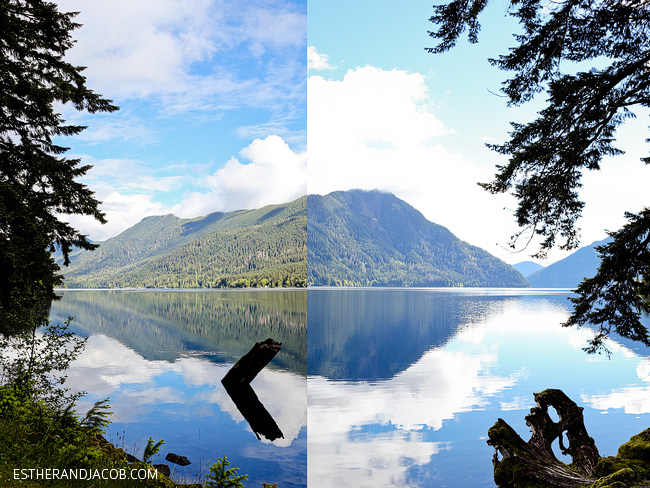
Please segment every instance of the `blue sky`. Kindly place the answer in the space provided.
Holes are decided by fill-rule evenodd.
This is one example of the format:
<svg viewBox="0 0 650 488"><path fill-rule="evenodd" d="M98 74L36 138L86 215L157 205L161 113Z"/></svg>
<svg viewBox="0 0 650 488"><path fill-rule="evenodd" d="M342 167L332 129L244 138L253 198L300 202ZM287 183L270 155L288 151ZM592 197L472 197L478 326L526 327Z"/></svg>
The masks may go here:
<svg viewBox="0 0 650 488"><path fill-rule="evenodd" d="M527 259L532 251L512 254L504 248L516 226L511 215L516 203L509 197L488 195L475 184L490 180L502 158L485 147L486 142L498 143L506 140L512 119L520 122L532 119L544 100L519 108L508 108L498 91L507 74L490 66L487 60L507 51L517 27L501 3L491 3L482 18L483 28L476 46L462 40L453 51L440 55L427 54L423 48L433 46L430 1L252 0L124 0L106 1L58 0L62 10L81 10L78 20L84 27L74 32L78 42L68 56L73 63L87 66L88 85L122 107L116 114L87 115L61 106L65 119L90 126L84 133L63 142L71 148L69 154L95 166L83 180L95 191L110 222L103 226L90 219L71 216L72 223L95 240L110 238L149 215L172 213L183 218L289 201L303 194L360 188L389 190L421 211L430 220L447 227L459 237L512 263ZM638 160L647 154L647 112L619 131L619 145L627 154L603 165L603 171L585 174L583 195L587 204L581 224L583 245L605 237L604 229L615 229L624 223L624 210L639 211L645 204L650 169ZM547 263L566 255L555 250Z"/></svg>
<svg viewBox="0 0 650 488"><path fill-rule="evenodd" d="M377 188L393 192L421 211L428 219L447 227L459 237L490 252L511 263L527 260L535 249L514 254L504 248L516 226L511 214L517 203L507 196L493 196L479 188L475 183L489 181L495 173L495 164L505 163L503 158L486 148L485 143L505 142L512 121L524 122L532 119L543 104L543 97L521 108L508 108L498 91L507 74L489 65L487 59L506 52L519 26L508 16L504 2L491 2L484 13L478 44L472 45L462 39L452 51L439 55L427 54L424 48L435 44L426 32L435 28L427 19L433 14L430 1L414 0L410 2L370 1L310 0L308 7L309 80L308 85L308 192L321 194L352 188ZM604 229L614 230L624 223L623 211L640 211L645 205L650 169L638 160L648 154L646 112L619 131L619 145L628 154L603 163L603 171L585 174L582 195L587 203L580 225L583 245L606 237ZM549 254L546 264L567 255L557 250Z"/></svg>
<svg viewBox="0 0 650 488"><path fill-rule="evenodd" d="M254 1L171 0L105 1L58 0L62 11L81 11L76 20L84 26L73 33L78 42L68 54L68 61L86 67L87 86L114 101L122 110L112 114L88 115L61 106L64 119L89 126L82 134L64 141L70 155L94 166L83 181L94 190L110 223L102 226L88 218L70 217L70 221L96 241L111 237L149 215L170 213L189 218L220 210L227 211L289 201L306 193L306 1L290 0Z"/></svg>

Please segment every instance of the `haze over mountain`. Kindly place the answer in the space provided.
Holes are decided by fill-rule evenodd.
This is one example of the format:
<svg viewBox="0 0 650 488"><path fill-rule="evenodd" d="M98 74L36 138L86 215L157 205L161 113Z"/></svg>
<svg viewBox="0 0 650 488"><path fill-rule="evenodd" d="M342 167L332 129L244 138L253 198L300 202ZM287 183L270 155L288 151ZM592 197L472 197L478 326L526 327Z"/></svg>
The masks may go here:
<svg viewBox="0 0 650 488"><path fill-rule="evenodd" d="M594 247L608 243L608 239L594 242L588 246L583 247L567 257L529 275L525 278L531 287L540 288L576 288L580 282L587 278L591 278L596 274L600 261L597 253Z"/></svg>
<svg viewBox="0 0 650 488"><path fill-rule="evenodd" d="M389 286L463 286L526 287L527 283L521 273L486 251L458 239L448 229L427 220L419 211L390 193L375 190L371 191L353 190L325 195L308 195L308 284L313 285Z"/></svg>
<svg viewBox="0 0 650 488"><path fill-rule="evenodd" d="M71 267L62 267L66 286L72 288L149 287L177 287L284 286L305 286L307 274L306 252L307 200L306 196L289 203L267 206L261 209L220 212L193 219L181 219L171 214L146 218L117 236L104 242L94 251L76 251L71 257Z"/></svg>
<svg viewBox="0 0 650 488"><path fill-rule="evenodd" d="M525 277L545 267L541 265L532 261L524 261L513 265L512 266L516 269Z"/></svg>

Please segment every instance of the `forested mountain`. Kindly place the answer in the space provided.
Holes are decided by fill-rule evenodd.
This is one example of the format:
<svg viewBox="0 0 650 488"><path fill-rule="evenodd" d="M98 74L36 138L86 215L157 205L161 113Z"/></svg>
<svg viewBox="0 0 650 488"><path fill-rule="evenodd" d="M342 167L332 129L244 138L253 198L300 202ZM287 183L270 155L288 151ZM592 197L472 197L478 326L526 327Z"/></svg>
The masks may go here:
<svg viewBox="0 0 650 488"><path fill-rule="evenodd" d="M454 236L448 229L427 221L421 213L403 201L388 192L352 190L343 192L335 192L325 196L308 195L308 243L309 285L377 286L464 286L523 287L527 286L523 276L509 265L480 248L470 245Z"/></svg>
<svg viewBox="0 0 650 488"><path fill-rule="evenodd" d="M532 261L524 261L513 265L512 266L516 269L525 277L545 267L541 265Z"/></svg>
<svg viewBox="0 0 650 488"><path fill-rule="evenodd" d="M181 219L173 215L148 217L119 235L104 242L94 252L80 251L71 256L72 265L68 268L62 267L66 286L73 288L145 287L191 287L305 286L307 274L306 256L307 198L303 197L290 203L270 206L255 210L243 210L225 213L219 212L195 219Z"/></svg>
<svg viewBox="0 0 650 488"><path fill-rule="evenodd" d="M526 277L527 281L531 287L540 288L575 288L586 278L590 278L595 275L600 263L600 260L596 252L595 247L609 242L609 238L604 240L594 242L590 245L581 248L567 257L540 270Z"/></svg>

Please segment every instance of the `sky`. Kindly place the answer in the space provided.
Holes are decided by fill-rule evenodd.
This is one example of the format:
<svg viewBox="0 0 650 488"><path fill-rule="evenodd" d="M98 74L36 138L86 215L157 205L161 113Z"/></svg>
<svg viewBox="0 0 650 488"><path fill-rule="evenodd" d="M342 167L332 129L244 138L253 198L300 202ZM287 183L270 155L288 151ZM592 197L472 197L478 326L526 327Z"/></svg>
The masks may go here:
<svg viewBox="0 0 650 488"><path fill-rule="evenodd" d="M533 245L514 254L506 246L517 226L512 215L517 203L507 195L490 195L476 184L490 181L496 172L495 164L505 164L506 160L486 147L485 143L499 143L507 140L511 121L527 122L543 107L543 97L524 107L509 108L498 90L508 74L490 65L488 59L505 53L515 43L512 34L518 31L517 23L508 16L504 2L490 2L482 18L478 44L470 45L464 37L451 52L436 55L427 53L424 48L436 45L427 32L436 28L428 20L433 13L430 0L399 2L380 0L347 2L339 0L310 0L308 6L308 145L309 151L308 192L321 194L354 188L387 190L393 193L422 212L427 219L446 227L463 240L481 247L512 264L529 259L538 249ZM646 197L650 171L639 159L647 155L650 148L644 141L648 131L648 112L619 129L618 145L627 154L603 162L602 171L584 174L581 195L586 203L579 225L583 246L606 237L605 229L615 230L625 223L624 211L639 211L648 204ZM555 250L550 253L544 265L565 257L568 253Z"/></svg>
<svg viewBox="0 0 650 488"><path fill-rule="evenodd" d="M105 226L87 217L69 216L67 220L93 240L106 240L138 222L146 216L172 213L185 218L290 201L306 194L306 0L235 0L119 0L86 2L79 0L57 0L61 11L80 11L75 20L84 26L72 32L77 44L67 53L67 61L86 68L87 86L120 106L120 111L109 114L86 114L65 106L59 107L65 120L89 126L82 134L58 142L70 148L67 157L77 157L94 167L80 180L94 191L109 222Z"/></svg>
<svg viewBox="0 0 650 488"><path fill-rule="evenodd" d="M176 0L102 1L57 0L63 11L81 11L76 20L84 25L73 33L78 41L67 60L86 67L87 86L113 100L122 110L109 114L87 114L60 106L65 120L89 126L82 134L61 141L71 149L67 154L94 166L82 180L94 191L109 222L103 226L87 217L71 216L67 219L93 240L106 240L148 216L171 213L184 218L290 201L308 192L321 194L354 188L388 190L461 238L513 264L528 259L537 249L533 246L513 254L506 246L516 227L512 214L517 202L506 195L491 196L476 184L490 181L504 159L484 145L506 141L511 121L529 121L543 105L543 98L521 108L509 108L498 91L507 74L489 65L487 59L508 51L518 27L500 1L487 5L477 46L461 40L453 51L435 56L424 51L433 45L430 1L342 0ZM638 160L647 155L648 112L619 129L619 145L627 154L604 162L602 171L584 174L582 196L587 204L579 223L583 246L602 238L625 223L624 210L638 211L644 208L650 169ZM568 254L552 250L546 265Z"/></svg>

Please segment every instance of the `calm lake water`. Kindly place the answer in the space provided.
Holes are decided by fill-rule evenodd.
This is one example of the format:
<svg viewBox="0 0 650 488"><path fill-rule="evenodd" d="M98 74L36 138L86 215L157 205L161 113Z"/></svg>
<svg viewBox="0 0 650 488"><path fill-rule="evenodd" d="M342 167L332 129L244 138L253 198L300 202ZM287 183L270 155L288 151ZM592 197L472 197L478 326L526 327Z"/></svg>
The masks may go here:
<svg viewBox="0 0 650 488"><path fill-rule="evenodd" d="M444 487L457 488L494 487L492 465L493 449L486 444L488 430L500 416L527 441L530 435L523 418L534 404L533 393L557 387L584 408L585 425L602 455L614 455L619 445L650 426L650 359L647 351L619 342L611 342L612 357L585 354L582 349L592 334L588 329L569 329L559 326L569 315L568 292L553 290L448 289L309 289L308 306L309 348L308 405L308 483L310 487Z"/></svg>
<svg viewBox="0 0 650 488"><path fill-rule="evenodd" d="M262 482L276 482L283 487L305 487L307 482L307 399L306 395L307 351L307 292L303 290L234 291L65 291L52 308L51 321L64 321L69 315L74 317L73 330L89 337L85 351L69 370L69 387L89 392L79 404L78 412L85 412L97 400L109 397L114 415L106 438L140 458L148 438L164 439L165 443L151 462L163 462L167 452L185 455L193 463L185 467L170 465L174 469L173 478L190 482L201 480L211 464L225 454L233 467L240 468L239 474L249 474L246 486L262 486ZM234 363L256 343L269 337L283 343L282 350L251 384L259 399L275 420L285 437L272 441L257 438L220 383L221 379Z"/></svg>

